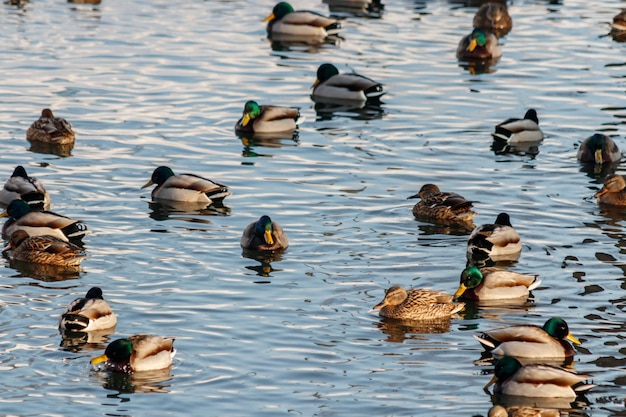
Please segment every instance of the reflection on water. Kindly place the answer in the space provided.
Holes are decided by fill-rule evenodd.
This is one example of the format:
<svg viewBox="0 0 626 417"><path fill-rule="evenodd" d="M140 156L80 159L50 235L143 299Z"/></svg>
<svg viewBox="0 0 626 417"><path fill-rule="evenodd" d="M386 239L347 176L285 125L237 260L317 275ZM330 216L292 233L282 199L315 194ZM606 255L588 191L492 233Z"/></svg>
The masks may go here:
<svg viewBox="0 0 626 417"><path fill-rule="evenodd" d="M21 277L29 277L46 282L50 282L70 280L79 278L81 273L81 266L60 266L41 264L32 263L8 258L6 252L4 255L8 260L9 267L13 268L19 272Z"/></svg>
<svg viewBox="0 0 626 417"><path fill-rule="evenodd" d="M532 158L536 157L539 153L539 146L543 141L527 142L523 142L515 144L510 144L505 141L499 140L493 140L491 148L495 155L499 155L512 154L522 156L528 156Z"/></svg>
<svg viewBox="0 0 626 417"><path fill-rule="evenodd" d="M29 150L34 153L49 154L55 155L63 157L68 157L73 156L71 152L74 146L74 143L70 144L57 144L45 143L37 141L32 141L34 142L30 142L30 146Z"/></svg>
<svg viewBox="0 0 626 417"><path fill-rule="evenodd" d="M339 36L335 35L327 37L322 41L308 37L300 37L292 35L278 34L280 35L274 35L270 40L271 50L279 52L295 52L318 53L330 47L338 47L344 39Z"/></svg>
<svg viewBox="0 0 626 417"><path fill-rule="evenodd" d="M100 372L92 372L93 377L98 379L104 388L107 390L117 391L119 393L169 393L171 389L171 382L174 378L171 374L171 368L167 368L158 370L137 372L131 374L119 372L110 372L106 371Z"/></svg>
<svg viewBox="0 0 626 417"><path fill-rule="evenodd" d="M287 146L299 146L299 131L292 132L272 133L259 133L249 134L241 132L236 132L243 146L242 155L244 157L272 157L272 154L261 153L254 149L258 147L273 148L281 148Z"/></svg>
<svg viewBox="0 0 626 417"><path fill-rule="evenodd" d="M151 218L158 221L169 220L174 218L191 222L200 223L211 224L210 220L206 220L195 218L190 218L181 215L195 215L218 216L226 216L230 214L230 207L226 206L221 202L218 202L207 205L206 203L198 203L180 202L168 200L156 199L154 201L148 202L149 208L153 211L149 214Z"/></svg>
<svg viewBox="0 0 626 417"><path fill-rule="evenodd" d="M328 5L329 10L333 15L346 16L364 17L371 18L381 18L384 10L384 4L382 4L380 0L321 0Z"/></svg>
<svg viewBox="0 0 626 417"><path fill-rule="evenodd" d="M446 333L450 331L451 319L431 320L416 321L414 320L404 320L382 317L379 322L374 323L383 334L387 335L386 342L402 343L408 339L424 339L421 337L416 337L416 335L429 334L435 334Z"/></svg>
<svg viewBox="0 0 626 417"><path fill-rule="evenodd" d="M115 333L115 327L112 328L87 332L80 332L68 330L60 330L61 338L60 346L66 351L76 352L85 351L100 351L105 349L109 342L109 336Z"/></svg>
<svg viewBox="0 0 626 417"><path fill-rule="evenodd" d="M348 117L355 120L369 120L382 119L385 113L384 108L381 106L382 102L374 103L356 103L352 101L347 101L343 103L336 100L325 102L324 100L316 99L315 105L315 109L318 121L332 120L336 117Z"/></svg>

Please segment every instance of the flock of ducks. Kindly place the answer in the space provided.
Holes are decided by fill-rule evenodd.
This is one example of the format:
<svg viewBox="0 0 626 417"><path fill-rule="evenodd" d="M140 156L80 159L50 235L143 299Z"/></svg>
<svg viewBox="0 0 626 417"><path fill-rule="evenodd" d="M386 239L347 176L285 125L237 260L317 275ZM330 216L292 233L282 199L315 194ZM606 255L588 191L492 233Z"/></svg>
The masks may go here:
<svg viewBox="0 0 626 417"><path fill-rule="evenodd" d="M473 228L473 203L459 194L441 191L436 184L425 184L412 198L420 199L412 208L413 215L422 221L469 226L472 231L467 242L468 265L461 274L459 286L454 295L426 289L408 289L395 285L387 290L382 301L373 307L381 316L393 319L422 321L449 319L466 306L462 300L484 300L526 299L541 283L535 275L517 273L488 263L518 258L522 249L521 239L506 213L500 213L494 223ZM561 317L552 317L542 326L520 325L480 332L474 338L497 359L493 378L485 387L495 384L495 391L502 394L529 397L573 398L594 386L584 382L591 377L537 361L570 359L576 354L569 342L580 344ZM84 223L50 211L50 198L40 181L28 175L23 166L17 166L0 191L0 203L7 208L0 217L8 217L2 228L2 235L8 242L3 251L14 261L76 268L86 256L80 242L89 230ZM103 354L91 360L91 364L113 371L128 373L169 367L175 354L173 338L141 334L111 341ZM171 168L161 165L155 169L150 179L142 188L156 185L151 194L153 200L218 206L231 193L227 186L194 174L175 174ZM459 42L456 54L459 60L487 61L499 58L502 52L497 40L512 30L512 21L505 4L488 2L479 8L473 20L474 29ZM385 93L381 83L355 73L341 74L333 64L325 63L318 67L311 98L317 102L377 103ZM279 2L266 18L268 38L284 40L306 39L311 42L321 42L340 31L341 23L336 19L308 11L296 11L289 3ZM118 318L104 299L101 288L95 287L70 304L59 320L60 331L85 332L113 328ZM235 124L235 131L247 133L275 133L295 130L300 119L299 108L260 104L249 100L244 106L242 117ZM242 249L260 251L282 251L289 245L285 230L266 214L244 228L240 242ZM74 146L75 136L70 123L55 116L50 109L43 109L40 118L31 125L26 135L28 142L56 146ZM495 126L492 138L512 146L543 141L537 111L530 108L522 118L510 118ZM576 157L582 162L602 165L618 162L622 153L610 137L596 132L581 143ZM601 191L595 194L600 204L626 206L626 182L622 176L614 174L607 178ZM626 31L625 11L614 19L613 32ZM497 405L490 412L489 416L504 416L518 412L517 408L506 409Z"/></svg>

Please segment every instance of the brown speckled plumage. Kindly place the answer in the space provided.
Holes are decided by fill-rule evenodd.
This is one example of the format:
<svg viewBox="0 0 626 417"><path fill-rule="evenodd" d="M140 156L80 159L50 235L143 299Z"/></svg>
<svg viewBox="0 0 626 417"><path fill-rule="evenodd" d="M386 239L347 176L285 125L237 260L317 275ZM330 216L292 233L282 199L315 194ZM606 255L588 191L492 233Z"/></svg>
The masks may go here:
<svg viewBox="0 0 626 417"><path fill-rule="evenodd" d="M401 286L393 286L387 290L383 301L372 308L379 309L380 316L392 318L414 320L431 320L448 318L453 314L461 310L466 305L461 302L453 302L453 296L443 292L424 289L412 289L406 290Z"/></svg>

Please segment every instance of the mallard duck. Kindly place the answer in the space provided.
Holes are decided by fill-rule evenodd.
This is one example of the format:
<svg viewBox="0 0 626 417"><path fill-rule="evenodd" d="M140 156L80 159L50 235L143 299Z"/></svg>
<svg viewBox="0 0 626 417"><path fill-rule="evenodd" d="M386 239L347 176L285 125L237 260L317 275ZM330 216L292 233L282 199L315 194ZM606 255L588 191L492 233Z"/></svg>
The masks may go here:
<svg viewBox="0 0 626 417"><path fill-rule="evenodd" d="M506 408L500 405L495 405L488 411L488 417L560 417L561 415L559 409L554 409L531 407L523 406L519 407L515 406Z"/></svg>
<svg viewBox="0 0 626 417"><path fill-rule="evenodd" d="M314 101L319 101L358 102L363 103L370 102L375 103L379 101L381 96L385 94L382 84L371 79L355 73L341 74L335 66L326 62L318 67L316 80L312 86L313 90L312 97Z"/></svg>
<svg viewBox="0 0 626 417"><path fill-rule="evenodd" d="M489 2L483 4L478 10L473 19L473 27L482 29L488 32L494 33L494 36L501 37L508 33L512 28L512 20L508 12L506 4L493 2Z"/></svg>
<svg viewBox="0 0 626 417"><path fill-rule="evenodd" d="M41 116L37 121L33 122L27 131L26 136L27 140L59 145L74 144L75 136L70 123L63 118L55 117L50 109L43 109Z"/></svg>
<svg viewBox="0 0 626 417"><path fill-rule="evenodd" d="M391 318L413 320L432 320L448 318L455 313L463 309L466 303L461 302L453 302L452 296L444 292L424 289L411 289L407 290L397 285L387 289L383 301L373 307L373 309L378 309L380 316Z"/></svg>
<svg viewBox="0 0 626 417"><path fill-rule="evenodd" d="M227 186L217 183L213 181L194 174L183 174L175 175L173 171L167 166L159 166L154 170L150 180L141 187L144 188L157 183L157 187L153 189L151 194L153 199L157 199L194 203L204 203L209 204L222 201L226 197L231 194Z"/></svg>
<svg viewBox="0 0 626 417"><path fill-rule="evenodd" d="M458 59L462 60L479 61L495 60L501 56L501 48L495 35L478 28L476 28L469 34L462 38L458 45L456 54Z"/></svg>
<svg viewBox="0 0 626 417"><path fill-rule="evenodd" d="M91 365L97 365L103 362L106 369L110 371L128 373L161 369L169 367L176 352L173 345L175 339L173 338L141 334L115 340L108 345L103 355L96 357L91 360Z"/></svg>
<svg viewBox="0 0 626 417"><path fill-rule="evenodd" d="M510 299L528 297L530 291L538 287L542 282L537 279L537 275L527 275L510 271L495 267L487 267L479 268L475 266L468 266L462 273L460 279L460 284L454 296L458 298L462 297L466 299L475 300L495 300Z"/></svg>
<svg viewBox="0 0 626 417"><path fill-rule="evenodd" d="M324 16L318 13L310 11L295 11L289 3L285 2L280 2L275 5L271 14L266 17L263 21L268 21L267 29L268 37L284 35L301 38L312 38L321 41L327 37L338 33L341 25L336 19Z"/></svg>
<svg viewBox="0 0 626 417"><path fill-rule="evenodd" d="M41 264L65 267L78 266L86 257L83 250L74 244L54 236L44 235L30 237L25 230L19 229L11 234L9 241L3 252L11 251L10 256L11 259L30 263Z"/></svg>
<svg viewBox="0 0 626 417"><path fill-rule="evenodd" d="M577 394L585 392L592 388L594 384L586 384L582 382L592 377L585 374L577 374L559 367L542 364L531 364L523 365L516 359L506 355L496 363L494 377L485 385L485 389L495 383L494 393L515 396L550 398L575 398Z"/></svg>
<svg viewBox="0 0 626 417"><path fill-rule="evenodd" d="M469 259L482 259L488 257L494 257L512 255L519 253L522 248L520 237L516 230L512 226L510 222L510 216L506 213L500 213L497 218L494 224L486 224L479 226L473 230L468 239L467 254Z"/></svg>
<svg viewBox="0 0 626 417"><path fill-rule="evenodd" d="M536 110L530 108L525 114L523 119L510 118L495 126L495 132L491 134L495 140L503 140L510 144L514 144L526 142L540 142L544 137L543 133L539 127L539 123Z"/></svg>
<svg viewBox="0 0 626 417"><path fill-rule="evenodd" d="M81 220L75 220L65 216L60 215L50 211L32 211L28 203L22 200L13 200L4 211L0 213L0 217L11 217L4 224L2 228L2 233L4 238L11 237L16 230L25 230L29 236L35 236L48 235L59 238L64 241L75 240L81 240L88 232L87 226Z"/></svg>
<svg viewBox="0 0 626 417"><path fill-rule="evenodd" d="M486 351L490 351L496 356L512 356L518 358L547 359L561 359L573 357L575 352L568 340L576 344L580 344L579 340L570 333L567 323L561 317L553 317L546 321L543 327L532 325L517 325L480 332L474 335Z"/></svg>
<svg viewBox="0 0 626 417"><path fill-rule="evenodd" d="M297 123L300 116L299 108L293 108L281 106L261 105L254 101L246 101L244 108L243 115L236 124L235 129L240 132L262 133L281 132L294 131L297 127Z"/></svg>
<svg viewBox="0 0 626 417"><path fill-rule="evenodd" d="M45 209L49 208L50 202L50 197L39 180L33 177L28 176L24 167L19 164L14 170L10 178L5 182L4 186L0 191L0 204L7 206L12 201L16 199L21 199L25 201L34 209Z"/></svg>
<svg viewBox="0 0 626 417"><path fill-rule="evenodd" d="M472 202L467 200L460 195L455 193L441 192L438 186L434 184L426 184L421 187L418 193L407 198L419 198L422 200L413 206L412 211L415 217L429 218L437 220L452 221L471 222L476 213L472 209L473 207Z"/></svg>
<svg viewBox="0 0 626 417"><path fill-rule="evenodd" d="M603 134L597 133L585 139L584 139L579 148L577 154L577 159L582 162L598 164L618 162L621 158L621 153L615 142L609 137Z"/></svg>
<svg viewBox="0 0 626 417"><path fill-rule="evenodd" d="M59 327L62 331L67 330L77 332L82 332L108 329L114 327L117 323L117 317L113 312L110 306L103 298L102 290L98 287L93 287L87 292L85 297L75 299L68 307L61 317L59 323Z"/></svg>
<svg viewBox="0 0 626 417"><path fill-rule="evenodd" d="M626 39L626 8L613 17L613 21L611 25L611 30L610 34L613 36L614 40L622 42Z"/></svg>
<svg viewBox="0 0 626 417"><path fill-rule="evenodd" d="M610 174L605 180L602 189L593 195L597 198L599 203L608 205L619 206L626 206L626 181L620 174Z"/></svg>
<svg viewBox="0 0 626 417"><path fill-rule="evenodd" d="M243 249L269 251L286 249L289 245L287 237L281 226L276 222L271 220L270 216L263 215L256 221L248 225L244 231L240 242Z"/></svg>

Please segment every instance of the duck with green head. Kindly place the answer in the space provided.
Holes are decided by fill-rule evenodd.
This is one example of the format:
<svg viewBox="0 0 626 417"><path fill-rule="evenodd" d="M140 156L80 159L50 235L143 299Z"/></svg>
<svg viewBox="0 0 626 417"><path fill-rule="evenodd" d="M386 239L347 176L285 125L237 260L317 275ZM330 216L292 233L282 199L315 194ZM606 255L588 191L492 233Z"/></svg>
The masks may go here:
<svg viewBox="0 0 626 417"><path fill-rule="evenodd" d="M495 356L510 356L518 358L541 359L563 359L573 357L575 352L568 340L576 344L580 344L579 340L570 333L567 323L561 317L553 317L546 321L543 327L532 325L517 325L480 332L474 335L486 351L490 351Z"/></svg>
<svg viewBox="0 0 626 417"><path fill-rule="evenodd" d="M166 368L170 366L175 355L176 351L173 346L174 338L165 337L141 334L115 340L108 345L103 355L96 357L91 360L92 365L104 364L104 368L109 371L129 373L162 369Z"/></svg>
<svg viewBox="0 0 626 417"><path fill-rule="evenodd" d="M291 4L284 2L279 2L274 7L272 13L263 20L268 22L267 31L269 38L283 37L287 36L289 37L305 39L322 42L327 37L338 33L341 25L336 19L324 16L318 13L310 11L295 11Z"/></svg>
<svg viewBox="0 0 626 417"><path fill-rule="evenodd" d="M4 212L0 213L0 217L9 217L2 227L3 238L8 239L16 230L24 230L30 237L35 236L48 235L56 237L64 241L80 241L88 232L87 227L82 221L69 218L50 211L33 211L27 202L20 200L13 200L8 206Z"/></svg>
<svg viewBox="0 0 626 417"><path fill-rule="evenodd" d="M19 165L14 170L10 178L5 182L4 186L0 191L0 204L7 206L12 201L16 199L27 201L30 206L35 210L49 209L50 203L50 198L43 185L37 178L29 176L23 166Z"/></svg>
<svg viewBox="0 0 626 417"><path fill-rule="evenodd" d="M470 300L499 300L525 298L529 296L529 292L540 285L541 281L537 279L537 275L530 275L518 273L495 267L487 267L479 268L476 266L469 266L463 270L460 279L460 284L455 294L455 298L464 298Z"/></svg>
<svg viewBox="0 0 626 417"><path fill-rule="evenodd" d="M117 323L117 317L113 312L108 303L104 300L101 288L97 287L91 287L84 297L77 298L68 306L66 310L61 316L59 323L59 328L61 331L84 332L108 329L114 327Z"/></svg>
<svg viewBox="0 0 626 417"><path fill-rule="evenodd" d="M464 308L465 303L461 302L454 302L452 296L444 292L425 289L412 289L406 290L402 286L396 285L386 290L383 301L374 306L373 309L380 310L379 315L383 317L410 320L429 320L448 319L454 314Z"/></svg>
<svg viewBox="0 0 626 417"><path fill-rule="evenodd" d="M543 133L539 127L539 122L536 110L534 109L529 109L522 119L514 118L510 118L495 126L495 130L492 134L494 140L504 141L509 144L516 144L528 142L540 142L544 137Z"/></svg>
<svg viewBox="0 0 626 417"><path fill-rule="evenodd" d="M606 163L612 163L619 162L621 158L621 153L616 143L609 137L603 134L596 133L584 139L579 148L577 154L577 159L582 162L587 163L600 165Z"/></svg>
<svg viewBox="0 0 626 417"><path fill-rule="evenodd" d="M495 383L494 393L504 395L543 398L574 398L590 389L595 385L583 383L592 376L585 374L578 374L559 367L542 364L531 364L523 365L513 357L505 356L496 363L493 378L485 385L484 390Z"/></svg>
<svg viewBox="0 0 626 417"><path fill-rule="evenodd" d="M300 117L299 108L294 108L281 106L265 105L260 105L255 101L246 101L242 116L236 124L235 128L237 132L252 133L261 133L284 132L294 131L298 127L297 124Z"/></svg>
<svg viewBox="0 0 626 417"><path fill-rule="evenodd" d="M475 28L470 34L462 38L458 45L456 55L459 60L476 61L485 61L494 60L500 57L502 52L498 40L494 35L479 28Z"/></svg>
<svg viewBox="0 0 626 417"><path fill-rule="evenodd" d="M231 194L227 186L218 183L206 178L193 174L183 174L175 175L171 168L164 166L160 166L154 170L150 180L141 187L144 188L157 183L157 187L153 189L151 195L153 199L193 203L204 203L209 204L222 201L226 197Z"/></svg>
<svg viewBox="0 0 626 417"><path fill-rule="evenodd" d="M274 221L267 215L263 215L256 221L249 224L245 229L241 238L240 244L243 249L252 250L270 251L283 250L287 248L289 244L287 237L283 229L278 223Z"/></svg>
<svg viewBox="0 0 626 417"><path fill-rule="evenodd" d="M316 75L316 79L313 85L312 99L317 102L359 103L361 104L370 103L374 104L380 102L381 96L385 94L382 84L371 79L356 73L348 73L340 74L337 68L333 64L325 63L318 67Z"/></svg>
<svg viewBox="0 0 626 417"><path fill-rule="evenodd" d="M470 262L490 258L494 260L501 259L517 259L522 249L521 239L518 233L511 224L510 217L507 213L500 213L493 224L484 224L477 227L473 230L468 239L467 246L467 257Z"/></svg>

